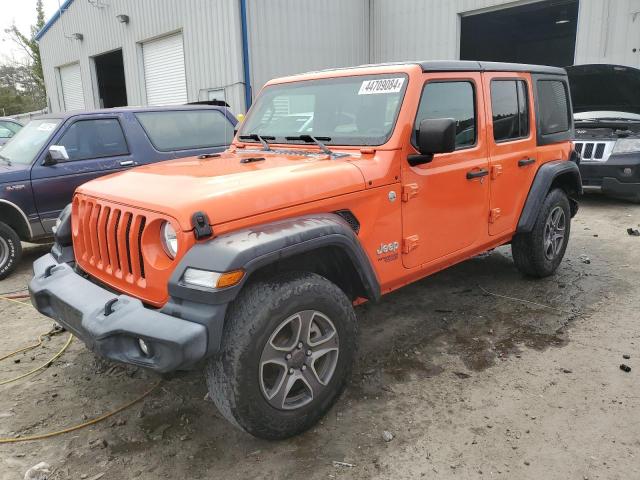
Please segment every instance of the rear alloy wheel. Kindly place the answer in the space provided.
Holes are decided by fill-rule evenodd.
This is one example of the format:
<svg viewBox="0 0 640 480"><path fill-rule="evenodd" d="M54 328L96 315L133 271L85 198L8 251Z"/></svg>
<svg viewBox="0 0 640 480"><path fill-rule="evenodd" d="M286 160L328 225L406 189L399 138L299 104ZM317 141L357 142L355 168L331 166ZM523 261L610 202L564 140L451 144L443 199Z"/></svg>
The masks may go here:
<svg viewBox="0 0 640 480"><path fill-rule="evenodd" d="M538 214L533 228L530 232L517 234L512 240L512 252L515 264L519 270L527 275L543 278L554 273L563 259L569 239L571 218L569 201L564 191L560 189L554 189L546 197Z"/></svg>
<svg viewBox="0 0 640 480"><path fill-rule="evenodd" d="M14 271L18 264L22 255L22 248L20 239L14 230L3 222L0 222L0 280L1 280L7 277Z"/></svg>
<svg viewBox="0 0 640 480"><path fill-rule="evenodd" d="M314 425L331 407L342 391L350 374L356 348L357 331L355 314L351 302L337 286L325 278L313 273L286 273L248 284L230 307L225 323L221 354L208 362L207 377L210 396L225 418L243 430L257 437L268 439L282 439L301 433Z"/></svg>

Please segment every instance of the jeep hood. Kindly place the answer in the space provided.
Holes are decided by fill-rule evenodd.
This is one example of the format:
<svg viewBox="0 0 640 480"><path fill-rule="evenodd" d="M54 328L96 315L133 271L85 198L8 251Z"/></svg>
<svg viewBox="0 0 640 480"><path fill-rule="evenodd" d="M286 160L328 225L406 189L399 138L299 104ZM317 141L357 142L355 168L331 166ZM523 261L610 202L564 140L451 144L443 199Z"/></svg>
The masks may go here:
<svg viewBox="0 0 640 480"><path fill-rule="evenodd" d="M225 152L219 157L201 159L192 157L144 166L91 181L78 188L79 193L135 207L166 214L176 219L184 230L190 230L192 214L202 210L208 214L211 224L218 224L283 208L354 192L365 188L365 182L360 170L345 157L335 160L325 155L266 152L253 150L234 153Z"/></svg>
<svg viewBox="0 0 640 480"><path fill-rule="evenodd" d="M586 65L577 65L566 68L569 80L574 113L603 111L612 112L624 112L632 114L640 114L640 70L635 68L623 66L606 64L590 64Z"/></svg>

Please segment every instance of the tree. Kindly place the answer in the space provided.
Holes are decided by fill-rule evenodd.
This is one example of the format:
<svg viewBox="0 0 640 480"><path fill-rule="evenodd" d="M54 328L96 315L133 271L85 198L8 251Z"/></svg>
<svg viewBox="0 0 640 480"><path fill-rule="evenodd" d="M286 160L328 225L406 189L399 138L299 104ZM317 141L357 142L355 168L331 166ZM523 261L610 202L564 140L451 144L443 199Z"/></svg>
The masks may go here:
<svg viewBox="0 0 640 480"><path fill-rule="evenodd" d="M41 109L46 105L46 98L44 78L39 46L35 38L36 34L44 27L45 23L43 0L36 0L36 23L31 25L29 36L22 33L14 24L4 32L27 54L27 64L20 64L16 62L12 65L0 65L1 88L5 91L4 99L11 97L14 92L25 97L21 103L25 108ZM13 106L16 102L11 102Z"/></svg>

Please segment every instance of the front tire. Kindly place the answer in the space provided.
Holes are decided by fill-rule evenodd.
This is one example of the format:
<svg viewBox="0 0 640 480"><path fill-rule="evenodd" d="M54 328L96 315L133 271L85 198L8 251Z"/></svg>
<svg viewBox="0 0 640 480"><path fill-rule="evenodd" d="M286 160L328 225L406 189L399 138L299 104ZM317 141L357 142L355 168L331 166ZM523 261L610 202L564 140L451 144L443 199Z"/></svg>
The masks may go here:
<svg viewBox="0 0 640 480"><path fill-rule="evenodd" d="M221 354L209 361L206 374L210 396L224 417L239 428L257 437L274 440L288 438L309 429L329 410L344 388L350 374L356 348L357 327L355 314L351 303L342 290L325 278L313 273L286 273L247 285L230 307L226 321Z"/></svg>
<svg viewBox="0 0 640 480"><path fill-rule="evenodd" d="M548 193L543 203L531 232L516 235L512 242L512 254L516 267L523 273L530 276L541 278L552 275L556 270L564 257L570 234L571 214L569 201L565 192L560 189L555 189Z"/></svg>
<svg viewBox="0 0 640 480"><path fill-rule="evenodd" d="M20 239L14 230L3 222L0 222L0 280L1 280L9 276L16 268L22 256L22 248Z"/></svg>

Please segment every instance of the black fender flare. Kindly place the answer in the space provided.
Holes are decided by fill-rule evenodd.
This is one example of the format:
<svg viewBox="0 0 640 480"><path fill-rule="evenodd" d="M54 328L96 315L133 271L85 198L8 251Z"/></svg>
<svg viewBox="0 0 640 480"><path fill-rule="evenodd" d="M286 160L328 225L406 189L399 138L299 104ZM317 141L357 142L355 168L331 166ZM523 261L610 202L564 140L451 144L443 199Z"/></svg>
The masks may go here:
<svg viewBox="0 0 640 480"><path fill-rule="evenodd" d="M533 181L528 195L520 216L517 228L516 233L523 233L530 232L533 228L540 208L552 186L555 180L562 176L566 183L562 184L569 187L575 196L582 195L582 184L580 172L577 164L572 161L558 160L545 163L539 168ZM573 203L572 208L572 216L577 212L577 198L570 198Z"/></svg>
<svg viewBox="0 0 640 480"><path fill-rule="evenodd" d="M280 220L243 229L219 236L207 242L194 245L182 259L170 278L168 290L171 298L213 304L228 303L236 297L246 281L254 271L282 259L328 246L334 246L342 249L351 261L359 276L369 300L376 301L381 297L379 282L372 266L355 233L346 221L335 213L312 214ZM185 284L182 280L185 270L190 267L217 272L225 272L242 269L246 272L241 284L218 291Z"/></svg>

